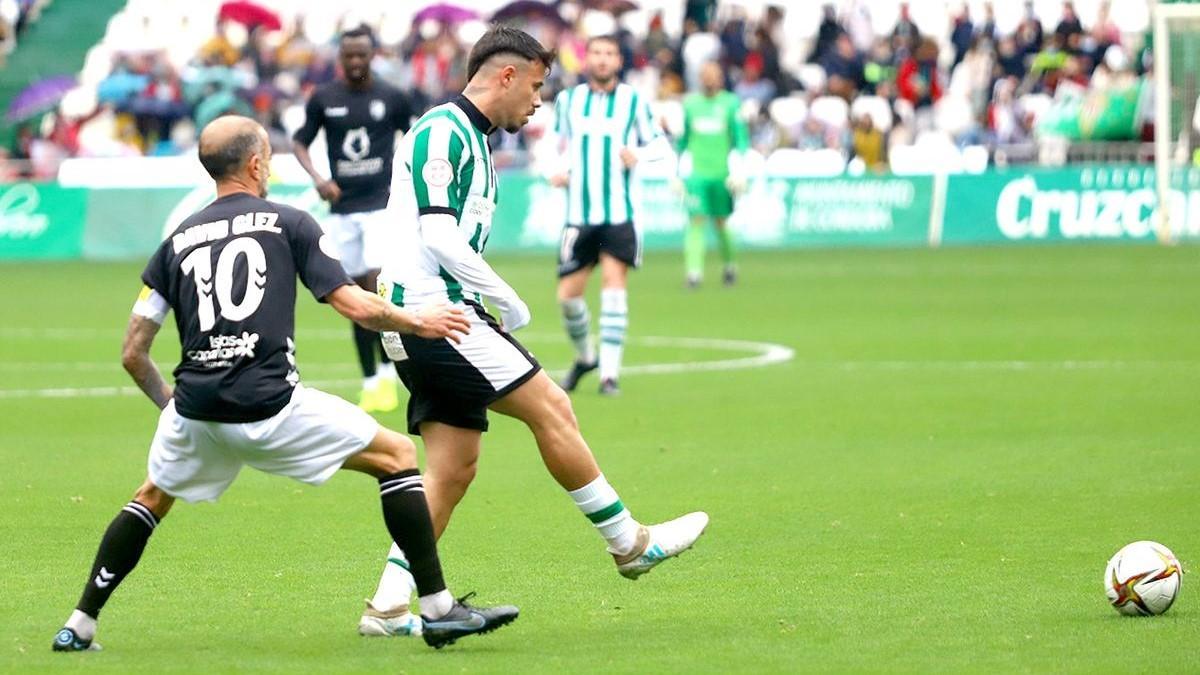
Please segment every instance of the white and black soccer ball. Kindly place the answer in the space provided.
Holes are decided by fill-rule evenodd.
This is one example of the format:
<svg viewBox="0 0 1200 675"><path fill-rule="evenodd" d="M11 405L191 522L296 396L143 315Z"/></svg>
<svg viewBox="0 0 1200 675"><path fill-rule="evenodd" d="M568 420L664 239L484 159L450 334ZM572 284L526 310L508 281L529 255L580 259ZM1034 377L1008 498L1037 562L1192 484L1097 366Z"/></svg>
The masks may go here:
<svg viewBox="0 0 1200 675"><path fill-rule="evenodd" d="M1104 576L1105 591L1110 602L1117 611L1123 614L1145 616L1162 614L1170 608L1178 595L1182 580L1182 568L1177 558L1167 547L1153 541L1137 541L1123 547L1108 562Z"/></svg>

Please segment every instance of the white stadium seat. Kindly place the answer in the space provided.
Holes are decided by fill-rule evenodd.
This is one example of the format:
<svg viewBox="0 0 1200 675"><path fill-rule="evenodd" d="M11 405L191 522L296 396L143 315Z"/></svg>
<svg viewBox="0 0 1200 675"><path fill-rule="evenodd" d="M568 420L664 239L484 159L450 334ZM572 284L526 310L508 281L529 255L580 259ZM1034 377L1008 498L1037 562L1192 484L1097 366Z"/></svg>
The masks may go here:
<svg viewBox="0 0 1200 675"><path fill-rule="evenodd" d="M802 97L796 96L777 98L769 104L768 109L771 120L780 126L786 128L799 127L808 115L808 104Z"/></svg>
<svg viewBox="0 0 1200 675"><path fill-rule="evenodd" d="M798 74L798 78L804 89L809 92L818 93L824 91L826 80L826 74L824 69L820 65L814 64L806 64L800 67Z"/></svg>
<svg viewBox="0 0 1200 675"><path fill-rule="evenodd" d="M812 101L809 111L811 115L825 124L836 129L846 128L849 118L849 107L844 99L832 96L821 96Z"/></svg>
<svg viewBox="0 0 1200 675"><path fill-rule="evenodd" d="M872 96L859 96L853 102L850 109L852 118L856 119L863 114L869 115L875 127L886 133L892 128L893 122L892 108L888 101L882 97Z"/></svg>

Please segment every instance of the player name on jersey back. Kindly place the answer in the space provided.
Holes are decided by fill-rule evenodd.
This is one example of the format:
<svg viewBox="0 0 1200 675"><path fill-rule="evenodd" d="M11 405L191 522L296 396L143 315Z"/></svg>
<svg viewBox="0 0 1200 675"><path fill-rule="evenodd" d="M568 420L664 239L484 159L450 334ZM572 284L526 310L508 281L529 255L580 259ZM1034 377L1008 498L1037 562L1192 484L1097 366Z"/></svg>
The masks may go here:
<svg viewBox="0 0 1200 675"><path fill-rule="evenodd" d="M172 236L173 251L178 254L189 247L223 239L228 237L256 232L282 233L281 229L275 226L279 217L279 213L267 212L251 212L238 215L231 219L223 219L191 226Z"/></svg>

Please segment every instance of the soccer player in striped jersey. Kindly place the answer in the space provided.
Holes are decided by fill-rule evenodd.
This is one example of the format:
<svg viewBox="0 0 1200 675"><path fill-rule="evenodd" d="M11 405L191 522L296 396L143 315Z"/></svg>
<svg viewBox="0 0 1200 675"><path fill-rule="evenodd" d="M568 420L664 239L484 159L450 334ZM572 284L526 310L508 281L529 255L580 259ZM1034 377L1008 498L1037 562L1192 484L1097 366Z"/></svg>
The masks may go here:
<svg viewBox="0 0 1200 675"><path fill-rule="evenodd" d="M411 339L408 334L384 333L384 342L409 393L408 430L423 437L427 462L425 489L436 534L440 535L474 477L488 410L519 419L531 429L546 468L605 540L620 574L633 579L690 547L706 528L708 516L700 511L649 528L636 521L602 473L580 432L569 398L511 334L531 321L528 306L482 257L491 229L498 187L487 136L497 127L516 133L541 104L540 90L554 57L527 33L500 25L483 34L468 58L468 83L462 95L429 111L419 119L398 149L397 182L389 207L402 239L380 275L380 294L410 311L447 302L462 309L472 326L458 343L442 339ZM398 635L389 619L394 608L408 606L413 587L402 552L393 545L377 591L360 622L360 633L371 635ZM500 312L498 323L482 304L486 300Z"/></svg>
<svg viewBox="0 0 1200 675"><path fill-rule="evenodd" d="M558 297L566 331L576 351L576 360L561 386L572 392L583 375L599 367L601 394L619 394L618 380L628 323L627 270L641 265L641 235L635 224L630 192L631 172L638 162L659 159L672 153L669 144L654 126L647 101L630 86L617 79L622 63L618 42L610 35L590 38L585 57L587 81L560 93L555 102L556 128L569 169L550 178L551 185L567 188L569 207L560 245ZM589 277L597 264L601 267L600 349L598 359L590 334L590 314L584 295Z"/></svg>

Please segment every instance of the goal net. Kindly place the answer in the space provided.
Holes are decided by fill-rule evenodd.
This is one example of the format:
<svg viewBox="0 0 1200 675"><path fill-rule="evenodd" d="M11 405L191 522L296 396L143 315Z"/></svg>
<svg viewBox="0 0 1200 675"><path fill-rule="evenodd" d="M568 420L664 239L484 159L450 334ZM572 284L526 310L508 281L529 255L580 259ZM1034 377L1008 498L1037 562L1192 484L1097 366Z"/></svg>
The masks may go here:
<svg viewBox="0 0 1200 675"><path fill-rule="evenodd" d="M1160 0L1152 6L1153 25L1155 153L1156 190L1159 204L1157 230L1159 240L1167 244L1185 239L1200 240L1200 90L1200 0Z"/></svg>

